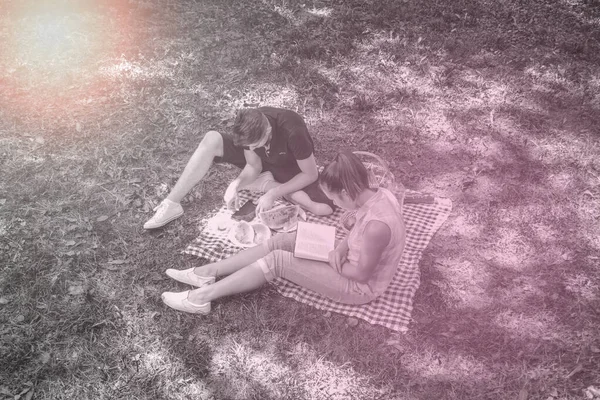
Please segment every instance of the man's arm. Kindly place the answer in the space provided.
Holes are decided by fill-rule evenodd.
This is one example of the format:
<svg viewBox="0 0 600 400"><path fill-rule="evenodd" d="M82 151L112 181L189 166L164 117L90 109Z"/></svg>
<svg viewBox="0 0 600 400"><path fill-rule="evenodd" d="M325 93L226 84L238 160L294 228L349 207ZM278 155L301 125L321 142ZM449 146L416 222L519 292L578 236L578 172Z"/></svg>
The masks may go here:
<svg viewBox="0 0 600 400"><path fill-rule="evenodd" d="M301 172L299 173L287 182L269 190L267 194L274 199L278 198L303 189L318 179L318 171L315 159L312 153L308 158L301 160L297 160L297 162Z"/></svg>
<svg viewBox="0 0 600 400"><path fill-rule="evenodd" d="M237 193L239 189L254 181L262 171L262 162L259 156L254 151L244 150L244 155L247 163L238 176L229 185L225 192L224 200L229 209L237 209L238 206L237 201Z"/></svg>
<svg viewBox="0 0 600 400"><path fill-rule="evenodd" d="M391 231L388 225L380 221L370 221L365 228L363 242L357 266L347 262L343 265L341 275L353 280L364 283L369 279L379 262L383 252L390 241L391 237Z"/></svg>
<svg viewBox="0 0 600 400"><path fill-rule="evenodd" d="M236 189L244 186L254 181L262 171L262 162L260 158L254 151L248 150L244 150L244 155L246 160L246 164L238 176L232 183L236 185Z"/></svg>

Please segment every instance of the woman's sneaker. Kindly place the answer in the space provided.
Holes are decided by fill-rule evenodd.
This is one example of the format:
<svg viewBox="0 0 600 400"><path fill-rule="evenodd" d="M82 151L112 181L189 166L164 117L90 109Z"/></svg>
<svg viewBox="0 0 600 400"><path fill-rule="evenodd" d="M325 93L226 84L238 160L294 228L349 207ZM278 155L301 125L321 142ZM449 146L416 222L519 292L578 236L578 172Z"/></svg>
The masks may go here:
<svg viewBox="0 0 600 400"><path fill-rule="evenodd" d="M182 206L178 203L165 199L154 209L155 213L153 217L144 224L144 229L154 229L159 228L176 219L181 216L184 212Z"/></svg>
<svg viewBox="0 0 600 400"><path fill-rule="evenodd" d="M165 271L166 275L173 279L183 283L198 287L201 287L205 285L215 283L215 277L210 277L200 276L194 273L194 268L190 268L185 270L168 269Z"/></svg>
<svg viewBox="0 0 600 400"><path fill-rule="evenodd" d="M202 304L196 304L189 301L188 298L190 291L180 292L181 293L173 292L166 292L162 293L161 297L163 302L168 306L173 309L189 313L196 314L207 315L211 310L211 303L209 302Z"/></svg>

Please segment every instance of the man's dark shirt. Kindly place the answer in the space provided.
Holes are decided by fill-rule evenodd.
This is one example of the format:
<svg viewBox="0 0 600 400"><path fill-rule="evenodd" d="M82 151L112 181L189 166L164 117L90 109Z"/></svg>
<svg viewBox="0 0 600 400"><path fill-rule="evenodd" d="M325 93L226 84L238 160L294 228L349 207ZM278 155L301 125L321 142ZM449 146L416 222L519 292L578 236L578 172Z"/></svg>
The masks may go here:
<svg viewBox="0 0 600 400"><path fill-rule="evenodd" d="M290 110L271 107L262 107L257 109L262 112L267 118L272 128L272 136L270 142L270 146L268 151L263 147L254 150L257 155L261 158L263 165L263 171L271 171L277 181L284 182L301 172L296 160L303 160L309 157L314 152L314 144L307 127L301 116Z"/></svg>

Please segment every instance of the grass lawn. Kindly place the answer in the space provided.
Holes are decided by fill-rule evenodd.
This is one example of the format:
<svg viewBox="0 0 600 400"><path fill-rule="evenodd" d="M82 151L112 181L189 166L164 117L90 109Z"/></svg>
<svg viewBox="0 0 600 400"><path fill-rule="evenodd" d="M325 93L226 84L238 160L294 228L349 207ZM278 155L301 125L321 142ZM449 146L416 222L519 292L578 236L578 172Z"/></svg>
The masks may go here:
<svg viewBox="0 0 600 400"><path fill-rule="evenodd" d="M90 0L0 1L0 399L520 399L600 399L600 3L596 0L361 0ZM368 150L388 159L397 178L408 188L451 198L455 206L450 218L434 238L421 260L422 282L415 299L414 321L405 335L308 307L279 295L271 288L215 302L209 317L190 316L167 309L159 299L162 291L187 288L168 279L163 270L199 265L199 260L181 253L197 235L209 213L221 205L225 185L238 173L234 167L219 166L184 200L185 215L163 229L147 233L141 227L176 180L206 130L229 130L237 108L259 104L291 108L305 117L315 141L317 158L325 163L341 148Z"/></svg>

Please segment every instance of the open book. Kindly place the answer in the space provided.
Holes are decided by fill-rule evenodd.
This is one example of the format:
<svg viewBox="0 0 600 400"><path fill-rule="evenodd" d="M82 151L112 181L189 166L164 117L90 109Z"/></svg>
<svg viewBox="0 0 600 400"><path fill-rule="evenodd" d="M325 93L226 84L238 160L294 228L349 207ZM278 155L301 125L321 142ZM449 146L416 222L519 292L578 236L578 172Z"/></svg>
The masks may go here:
<svg viewBox="0 0 600 400"><path fill-rule="evenodd" d="M295 257L308 259L327 262L330 251L334 250L335 242L335 234L336 228L332 226L304 222L298 221L297 233L294 252Z"/></svg>

